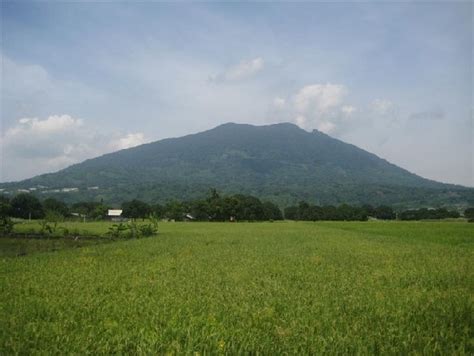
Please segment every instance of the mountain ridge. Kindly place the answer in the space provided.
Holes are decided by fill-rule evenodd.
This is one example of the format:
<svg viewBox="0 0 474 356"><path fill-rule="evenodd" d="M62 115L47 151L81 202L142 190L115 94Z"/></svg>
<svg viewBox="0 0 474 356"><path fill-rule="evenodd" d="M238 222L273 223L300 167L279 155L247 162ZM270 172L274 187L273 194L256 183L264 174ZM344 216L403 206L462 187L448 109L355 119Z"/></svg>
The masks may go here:
<svg viewBox="0 0 474 356"><path fill-rule="evenodd" d="M283 123L259 126L247 124L226 123L209 130L180 137L165 139L110 153L75 164L54 173L48 173L17 182L0 184L4 190L26 189L42 186L41 195L60 197L67 201L75 201L87 199L101 199L112 202L136 198L161 202L172 199L189 199L201 196L213 187L227 193L239 193L252 194L285 205L304 200L318 204L363 203L409 206L466 206L474 202L474 189L452 184L441 183L421 177L355 145L349 144L316 130L308 132L291 123ZM63 188L77 188L77 191L63 192Z"/></svg>

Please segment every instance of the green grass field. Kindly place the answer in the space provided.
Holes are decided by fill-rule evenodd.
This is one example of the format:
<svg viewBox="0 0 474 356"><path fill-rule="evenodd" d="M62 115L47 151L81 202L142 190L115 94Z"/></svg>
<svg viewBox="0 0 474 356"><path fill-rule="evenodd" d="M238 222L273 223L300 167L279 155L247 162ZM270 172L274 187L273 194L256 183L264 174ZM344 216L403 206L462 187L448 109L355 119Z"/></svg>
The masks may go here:
<svg viewBox="0 0 474 356"><path fill-rule="evenodd" d="M6 252L0 259L0 354L134 353L207 353L318 354L322 353L437 354L473 354L474 225L462 222L359 222L281 223L161 223L159 236L55 250L39 249L24 242L25 254L19 257ZM101 234L107 230L107 223L76 223L77 229ZM26 231L36 226L25 224L16 228ZM2 249L14 243L5 238Z"/></svg>

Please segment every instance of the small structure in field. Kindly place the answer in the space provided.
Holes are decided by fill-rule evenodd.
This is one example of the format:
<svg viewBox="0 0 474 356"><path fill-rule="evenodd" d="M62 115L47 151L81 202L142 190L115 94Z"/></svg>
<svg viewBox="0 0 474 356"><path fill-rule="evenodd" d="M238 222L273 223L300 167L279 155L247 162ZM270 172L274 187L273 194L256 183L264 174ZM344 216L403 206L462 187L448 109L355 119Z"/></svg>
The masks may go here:
<svg viewBox="0 0 474 356"><path fill-rule="evenodd" d="M112 221L122 221L123 219L122 214L123 210L121 209L109 209L107 215L108 218Z"/></svg>
<svg viewBox="0 0 474 356"><path fill-rule="evenodd" d="M184 220L187 221L194 221L195 219L195 217L188 213L186 215L185 213Z"/></svg>

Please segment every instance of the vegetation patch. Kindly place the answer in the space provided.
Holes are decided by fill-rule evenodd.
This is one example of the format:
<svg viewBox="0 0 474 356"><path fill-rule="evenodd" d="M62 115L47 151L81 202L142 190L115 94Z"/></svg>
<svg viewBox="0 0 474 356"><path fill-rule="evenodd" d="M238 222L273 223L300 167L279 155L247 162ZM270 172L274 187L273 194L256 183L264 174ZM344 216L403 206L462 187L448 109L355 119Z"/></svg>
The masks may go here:
<svg viewBox="0 0 474 356"><path fill-rule="evenodd" d="M92 237L94 238L86 237L77 238L65 237L59 237L45 238L40 235L33 236L31 235L13 235L15 236L4 237L0 237L0 257L22 257L37 253L50 252L55 252L67 249L91 246L112 242L111 239Z"/></svg>
<svg viewBox="0 0 474 356"><path fill-rule="evenodd" d="M160 223L160 238L122 239L120 243L97 244L47 253L35 253L15 258L0 258L0 287L2 302L0 309L0 349L2 354L107 354L116 353L139 354L245 354L249 353L274 354L473 354L472 344L474 229L466 222L370 222L183 223ZM112 222L74 223L63 223L68 228L106 236ZM15 225L18 230L40 229L38 222Z"/></svg>

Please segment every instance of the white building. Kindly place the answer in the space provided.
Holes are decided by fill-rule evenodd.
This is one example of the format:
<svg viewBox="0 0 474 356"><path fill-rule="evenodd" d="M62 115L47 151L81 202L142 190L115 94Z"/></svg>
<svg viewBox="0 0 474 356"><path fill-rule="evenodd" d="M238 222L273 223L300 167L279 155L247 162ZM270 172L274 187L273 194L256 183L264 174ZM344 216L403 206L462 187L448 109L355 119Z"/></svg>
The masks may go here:
<svg viewBox="0 0 474 356"><path fill-rule="evenodd" d="M107 217L111 219L113 221L120 221L124 218L122 218L122 214L123 210L121 209L109 209L108 212Z"/></svg>

